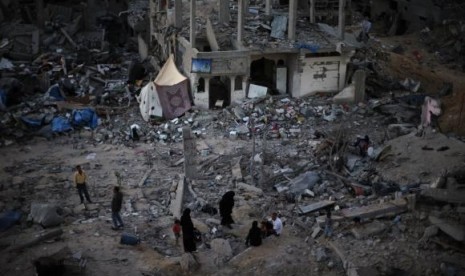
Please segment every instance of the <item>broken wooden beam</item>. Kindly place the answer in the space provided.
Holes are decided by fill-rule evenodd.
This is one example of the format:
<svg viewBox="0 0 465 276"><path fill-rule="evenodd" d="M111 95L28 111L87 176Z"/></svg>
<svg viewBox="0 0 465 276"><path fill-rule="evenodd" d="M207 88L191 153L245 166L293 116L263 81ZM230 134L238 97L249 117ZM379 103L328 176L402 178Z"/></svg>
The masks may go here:
<svg viewBox="0 0 465 276"><path fill-rule="evenodd" d="M334 204L335 202L336 201L325 200L323 201L317 202L309 205L303 206L298 206L298 213L299 215L303 215L309 213L328 207Z"/></svg>
<svg viewBox="0 0 465 276"><path fill-rule="evenodd" d="M402 198L391 201L379 204L359 207L342 209L341 212L344 217L352 219L357 217L361 219L376 218L395 215L403 212L407 211L407 201Z"/></svg>

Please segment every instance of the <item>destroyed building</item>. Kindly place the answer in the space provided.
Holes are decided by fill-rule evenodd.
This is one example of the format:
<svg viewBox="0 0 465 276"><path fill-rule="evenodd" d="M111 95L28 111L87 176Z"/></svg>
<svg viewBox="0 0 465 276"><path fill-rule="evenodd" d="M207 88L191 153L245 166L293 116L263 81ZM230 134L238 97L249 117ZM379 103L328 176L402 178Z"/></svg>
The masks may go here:
<svg viewBox="0 0 465 276"><path fill-rule="evenodd" d="M297 98L321 92L339 92L346 84L347 64L355 51L356 41L344 40L345 10L332 2L330 11L337 10L339 27L335 28L325 24L318 24L315 18L322 18L322 6L316 6L320 1L312 1L310 8L305 1L290 1L284 5L272 5L277 1L266 1L264 9L262 4L254 6L246 1L231 2L226 0L204 2L200 7L196 6L196 1L185 2L179 1L150 1L151 14L150 21L150 43L156 43L164 55L174 54L178 65L189 77L195 105L206 108L214 107L217 101L220 100L220 107L256 94L264 93L268 90L273 94L289 95Z"/></svg>
<svg viewBox="0 0 465 276"><path fill-rule="evenodd" d="M99 0L0 0L0 255L1 275L69 276L74 275L123 275L138 276L173 275L363 275L465 275L465 46L465 25L462 1L366 0L197 0ZM254 225L261 225L261 246L250 242L249 232L258 233ZM224 210L224 199L233 196L232 214Z"/></svg>

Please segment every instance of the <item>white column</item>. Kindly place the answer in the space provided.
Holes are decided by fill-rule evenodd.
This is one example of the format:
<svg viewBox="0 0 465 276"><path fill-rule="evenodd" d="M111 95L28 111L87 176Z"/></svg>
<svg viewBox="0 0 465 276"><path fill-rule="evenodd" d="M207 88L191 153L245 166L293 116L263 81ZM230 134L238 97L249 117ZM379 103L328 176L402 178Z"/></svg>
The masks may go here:
<svg viewBox="0 0 465 276"><path fill-rule="evenodd" d="M196 15L196 0L191 0L190 3L190 39L191 47L194 48L195 48L196 30L196 23L195 19Z"/></svg>
<svg viewBox="0 0 465 276"><path fill-rule="evenodd" d="M177 28L182 28L183 21L182 20L182 0L175 0L174 3L174 18L175 16L174 22L174 26Z"/></svg>
<svg viewBox="0 0 465 276"><path fill-rule="evenodd" d="M229 23L230 19L229 2L229 0L218 0L219 2L219 22L222 23Z"/></svg>
<svg viewBox="0 0 465 276"><path fill-rule="evenodd" d="M296 36L296 28L297 8L297 0L289 0L289 10L288 29L288 39L291 40L295 40Z"/></svg>
<svg viewBox="0 0 465 276"><path fill-rule="evenodd" d="M342 40L344 40L345 28L345 0L339 0L339 4L338 19L338 30L339 38Z"/></svg>
<svg viewBox="0 0 465 276"><path fill-rule="evenodd" d="M243 36L244 14L244 1L247 1L245 0L238 0L238 16L237 39L238 45L242 45Z"/></svg>
<svg viewBox="0 0 465 276"><path fill-rule="evenodd" d="M266 0L265 14L267 15L271 15L272 9L272 0Z"/></svg>
<svg viewBox="0 0 465 276"><path fill-rule="evenodd" d="M310 0L310 23L315 23L315 0Z"/></svg>

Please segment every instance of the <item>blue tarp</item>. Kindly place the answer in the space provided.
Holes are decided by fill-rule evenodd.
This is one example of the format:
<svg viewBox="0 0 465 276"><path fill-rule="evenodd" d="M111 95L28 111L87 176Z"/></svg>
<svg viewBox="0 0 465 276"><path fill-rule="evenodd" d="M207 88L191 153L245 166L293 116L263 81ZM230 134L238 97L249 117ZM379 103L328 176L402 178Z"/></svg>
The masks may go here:
<svg viewBox="0 0 465 276"><path fill-rule="evenodd" d="M94 110L90 108L86 108L84 109L79 109L73 110L72 115L72 125L77 126L86 126L92 128L90 129L94 129L97 127L98 123L98 117Z"/></svg>
<svg viewBox="0 0 465 276"><path fill-rule="evenodd" d="M308 44L300 43L296 43L295 46L295 48L303 49L307 49L311 51L313 53L317 53L320 48L320 46L318 45Z"/></svg>
<svg viewBox="0 0 465 276"><path fill-rule="evenodd" d="M65 99L62 95L58 84L55 84L50 87L48 91L48 96L55 99L57 101L64 101Z"/></svg>
<svg viewBox="0 0 465 276"><path fill-rule="evenodd" d="M65 132L73 129L68 119L63 117L55 117L52 121L52 131L55 132Z"/></svg>
<svg viewBox="0 0 465 276"><path fill-rule="evenodd" d="M7 230L19 221L21 217L21 212L17 211L8 211L1 214L0 215L0 231L5 231Z"/></svg>
<svg viewBox="0 0 465 276"><path fill-rule="evenodd" d="M22 122L26 125L30 127L39 127L43 125L44 120L45 116L39 119L35 118L31 118L25 117L24 116L20 118Z"/></svg>

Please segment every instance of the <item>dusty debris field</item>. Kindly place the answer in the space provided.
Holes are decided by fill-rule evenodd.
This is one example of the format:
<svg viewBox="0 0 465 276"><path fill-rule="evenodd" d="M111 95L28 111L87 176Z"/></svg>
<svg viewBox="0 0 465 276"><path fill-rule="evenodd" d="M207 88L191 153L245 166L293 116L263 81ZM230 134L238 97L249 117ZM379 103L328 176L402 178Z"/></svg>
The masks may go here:
<svg viewBox="0 0 465 276"><path fill-rule="evenodd" d="M66 268L66 272L58 275L464 275L464 224L465 145L462 137L429 130L422 138L416 135L421 113L419 106L406 105L405 96L435 95L442 88L444 81L453 83L452 94L442 96L444 112L438 119L443 130L457 130L460 102L463 98L464 74L438 65L433 55L422 49L423 62L417 62L411 52L422 47L414 35L392 39L375 39L370 47L361 51L361 59L375 64L374 71L367 74L367 101L357 105L334 105L330 95L318 95L302 99L274 97L246 101L241 105L210 111L193 110L178 119L152 123L143 122L135 100L129 107L116 107L117 112L102 117L102 124L92 133L86 129L44 139L41 134L23 135L17 141L11 138L20 131L10 129L0 149L0 218L13 209L22 215L19 221L0 233L0 243L2 275L34 275L34 263L45 256L53 266ZM187 179L181 208L191 207L194 224L202 233L202 242L197 244L198 252L184 255L181 245L176 246L171 230L173 220L172 207L178 186L184 178L184 153L181 129L188 125L195 135L196 150L190 154L195 160L196 179ZM281 213L285 226L281 237L270 237L258 248L247 248L244 243L252 221L268 218L273 211ZM237 192L233 216L236 222L231 230L220 226L220 217L201 211L208 205L218 208L219 199L228 189ZM89 176L89 189L93 204L79 205L79 198L71 180L76 164L81 164ZM113 185L122 185L124 200L122 214L125 227L122 231L111 230L111 199ZM38 204L46 204L55 223L44 228L43 218L27 218ZM324 218L327 207L333 211L334 231L330 239L323 238ZM421 89L415 93L396 84L407 76L421 82ZM138 234L142 243L134 246L119 244L123 233ZM140 141L129 140L129 126L135 123L140 126ZM370 149L354 145L367 134ZM390 52L399 44L404 46L404 54ZM35 106L41 106L43 102L30 99Z"/></svg>
<svg viewBox="0 0 465 276"><path fill-rule="evenodd" d="M316 97L303 100L269 99L256 103L253 109L246 107L212 111L195 111L189 114L202 130L196 138L196 156L198 179L188 182L182 207L191 207L194 224L204 235L192 260L175 244L171 230L173 220L170 211L173 183L177 183L184 172L182 142L166 143L141 139L136 142L112 143L112 139L100 140L99 129L93 134L87 131L56 137L49 141L39 137L1 149L1 210L16 208L24 214L20 222L1 234L3 275L33 274L35 259L52 255L64 261L70 275L258 275L343 275L355 270L360 275L459 275L463 272L463 243L455 241L439 226L431 226L431 216L453 218L458 224L463 217L459 207L454 203L420 200L419 191L430 188L443 169L463 169L465 146L462 142L439 133L428 133L424 138L415 136L415 132L387 140L384 126L380 124L387 116L374 111L368 104L352 107L331 106L331 98ZM286 134L277 135L271 130L265 135L257 131L254 150L252 134L230 134L236 129L237 113L256 111L258 106L267 112L286 129ZM244 241L252 221L264 219L274 211L280 212L285 222L283 236L266 238L260 248L246 248ZM216 208L221 195L228 190L236 190L236 203L233 214L236 223L231 230L219 226L220 217L201 212L207 203ZM28 223L27 218L33 202L54 204L63 220L60 225L43 229L41 225ZM111 190L118 182L118 173L124 193L123 216L125 230L111 231ZM79 205L79 198L71 182L73 168L80 163L89 176L89 187L93 204ZM391 146L389 151L377 160L360 156L359 148L353 147L357 135L369 135L373 148L379 149ZM321 232L324 209L307 207L322 202L333 210L334 235L327 241ZM297 123L274 111L284 106L305 108L309 112ZM122 232L140 235L141 244L134 246L119 244ZM27 244L39 234L62 228L61 234L34 244ZM114 120L131 122L137 114L138 108L134 106ZM361 206L370 206L378 211L366 210L360 211L361 225L355 225L352 218ZM318 180L299 181L299 176L310 172L317 173ZM399 204L385 209L379 207L395 198ZM422 150L425 145L435 148L450 147L446 151ZM228 245L216 246L214 240L225 239ZM459 227L453 236L464 239ZM181 117L178 127L189 121ZM454 182L463 183L463 178L457 177ZM253 150L256 154L251 163Z"/></svg>

